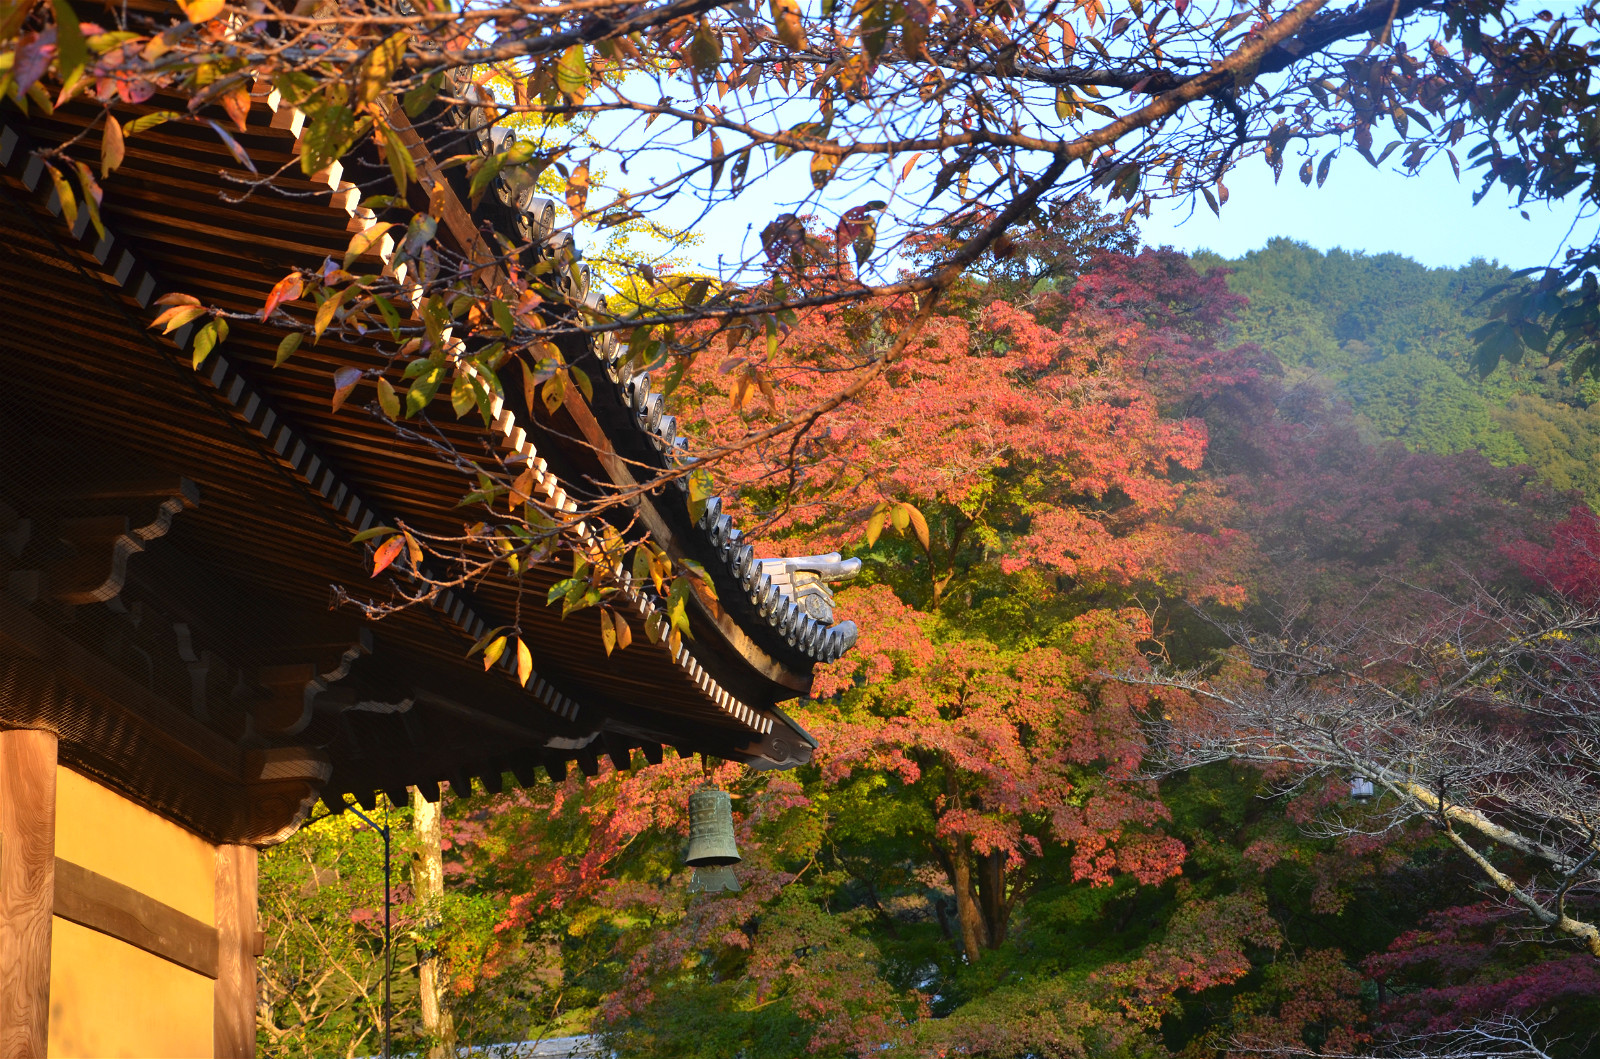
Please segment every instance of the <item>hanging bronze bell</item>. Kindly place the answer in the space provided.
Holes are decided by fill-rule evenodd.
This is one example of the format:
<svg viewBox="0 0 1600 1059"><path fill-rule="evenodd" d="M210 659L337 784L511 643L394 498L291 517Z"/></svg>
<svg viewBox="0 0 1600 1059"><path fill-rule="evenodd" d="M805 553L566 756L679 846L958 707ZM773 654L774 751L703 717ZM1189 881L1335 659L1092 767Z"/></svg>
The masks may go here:
<svg viewBox="0 0 1600 1059"><path fill-rule="evenodd" d="M731 810L731 799L727 792L717 789L706 788L696 791L689 800L690 833L686 862L691 867L725 866L738 863L741 859L735 840Z"/></svg>

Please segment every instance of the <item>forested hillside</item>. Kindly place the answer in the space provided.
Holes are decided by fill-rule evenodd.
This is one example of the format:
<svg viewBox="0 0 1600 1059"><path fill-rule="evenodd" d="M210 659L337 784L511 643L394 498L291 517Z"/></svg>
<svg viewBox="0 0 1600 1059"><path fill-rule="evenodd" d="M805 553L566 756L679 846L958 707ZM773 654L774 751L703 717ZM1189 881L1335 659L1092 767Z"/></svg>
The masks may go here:
<svg viewBox="0 0 1600 1059"><path fill-rule="evenodd" d="M1497 464L1529 463L1559 489L1580 489L1592 506L1600 502L1600 384L1591 378L1575 381L1563 365L1504 363L1485 379L1474 368L1471 332L1484 322L1482 294L1509 278L1509 271L1479 259L1455 269L1429 269L1403 256L1353 254L1337 249L1326 254L1284 238L1229 262L1209 253L1196 256L1197 269L1228 268L1230 289L1249 299L1232 328L1237 340L1254 342L1279 357L1293 378L1319 378L1350 404L1375 437L1399 439L1413 450L1446 453L1477 449Z"/></svg>
<svg viewBox="0 0 1600 1059"><path fill-rule="evenodd" d="M1572 520L1573 486L1600 489L1587 449L1600 439L1600 414L1559 371L1514 365L1480 382L1467 365L1474 299L1499 273L1485 264L1434 272L1398 258L1322 255L1283 241L1232 265L1140 248L1105 218L1065 212L954 291L903 358L816 431L737 451L718 471L764 555L842 549L865 563L837 603L863 630L857 650L819 671L813 694L792 712L821 742L814 765L786 774L678 758L491 795L458 791L444 801L443 896L422 897L425 834L402 843L397 1041L403 1051L589 1031L622 1057L789 1059L800 1055L1195 1059L1250 1054L1363 1054L1509 1018L1532 1026L1553 1057L1579 1059L1600 1016L1600 961L1497 897L1431 818L1388 798L1354 801L1350 768L1220 762L1176 770L1167 745L1197 699L1150 681L1165 665L1241 673L1227 623L1290 616L1294 630L1407 630L1477 584L1517 600L1558 587L1590 593L1598 568L1567 563L1593 526ZM342 817L315 825L264 859L263 1055L372 1054L379 1006L374 838ZM837 373L880 350L917 304L885 298L796 317L777 341L738 332L674 367L673 411L701 445L731 439L830 393ZM691 895L682 861L688 795L709 777L735 796L741 891ZM792 283L822 284L835 249L828 231L808 242ZM1594 892L1562 889L1563 908L1588 923Z"/></svg>

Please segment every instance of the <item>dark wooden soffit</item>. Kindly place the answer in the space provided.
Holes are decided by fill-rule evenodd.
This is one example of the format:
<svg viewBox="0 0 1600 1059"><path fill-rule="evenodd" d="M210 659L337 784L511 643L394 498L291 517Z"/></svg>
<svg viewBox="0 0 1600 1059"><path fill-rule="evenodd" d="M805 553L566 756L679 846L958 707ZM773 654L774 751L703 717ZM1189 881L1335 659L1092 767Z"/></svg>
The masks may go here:
<svg viewBox="0 0 1600 1059"><path fill-rule="evenodd" d="M214 199L227 185L214 183L183 213L137 181L140 164L172 156L179 160L209 147L203 135L151 132L138 138L117 177L125 193L133 183L136 195L108 199L103 209L111 236L96 242L81 214L74 235L90 248L103 273L150 318L149 300L162 289L180 289L247 312L260 303L242 284L265 290L284 269L318 255L341 254L351 231L373 223L372 215L353 206L355 189L335 171L317 175L313 184L333 188L334 207L323 216L340 220L298 232L295 245L275 247L262 238L259 219L216 207ZM353 481L380 482L378 492L414 524L449 527L449 500L460 486L433 466L425 450L407 453L399 470L411 481L396 484L395 443L351 412L335 417L326 408L331 365L308 350L276 372L273 368L275 334L237 321L225 351L212 354L202 375L241 423L271 445L271 456L319 497L331 515L354 532L388 520ZM745 728L753 737L769 733L777 722L761 714L764 704L794 695L807 681L784 672L776 685L752 667L696 658L693 648L673 659L661 649L642 648L611 661L597 650L598 637L557 635L562 647L548 654L553 673L538 672L530 683L536 697L557 715L576 722L580 698L595 703L604 717L605 688L641 668L636 694L649 694L694 718L705 704L713 712L694 723ZM487 602L502 622L518 608L515 586L479 585L471 593L444 593L435 608L469 643L492 626L482 610ZM287 153L297 124L263 102L260 110L269 120L243 141L265 164L293 164L292 153L279 160L261 140ZM257 256L273 252L244 271L209 259L218 247L254 246ZM24 165L21 180L55 207L39 165ZM19 132L0 132L0 156L23 157ZM468 450L484 442L468 428L448 427ZM34 121L29 131L48 131L59 141L75 130ZM565 490L552 474L546 484L552 500L560 500ZM185 327L169 336L182 351L192 336ZM660 606L640 592L640 617ZM275 217L280 243L294 228ZM500 436L508 440L516 433L502 415ZM120 237L123 227L143 232L136 241ZM552 634L566 631L551 618L542 620ZM210 238L187 238L181 233L199 228ZM69 107L55 116L61 122L74 116ZM651 654L663 654L664 667L651 660ZM355 462L363 473L342 473ZM302 202L298 225L307 229ZM231 281L219 287L218 274ZM501 670L510 679L510 661Z"/></svg>

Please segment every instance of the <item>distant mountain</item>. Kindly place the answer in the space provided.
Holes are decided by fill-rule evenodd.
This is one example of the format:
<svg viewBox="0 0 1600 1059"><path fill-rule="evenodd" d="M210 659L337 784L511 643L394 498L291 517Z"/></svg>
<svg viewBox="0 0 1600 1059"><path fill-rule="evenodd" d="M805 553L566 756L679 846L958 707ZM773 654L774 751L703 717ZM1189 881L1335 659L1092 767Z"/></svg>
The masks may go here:
<svg viewBox="0 0 1600 1059"><path fill-rule="evenodd" d="M1479 259L1455 269L1429 268L1398 254L1368 255L1337 250L1326 253L1282 237L1234 261L1204 251L1193 258L1198 269L1228 268L1230 289L1250 299L1235 328L1236 339L1257 343L1280 359L1291 378L1314 378L1351 404L1376 438L1396 438L1415 450L1446 453L1476 448L1497 464L1529 463L1556 487L1581 489L1591 505L1600 506L1600 381L1572 379L1563 366L1528 363L1502 366L1482 380L1472 365L1470 332L1484 321L1477 301L1484 291L1510 275L1502 266Z"/></svg>

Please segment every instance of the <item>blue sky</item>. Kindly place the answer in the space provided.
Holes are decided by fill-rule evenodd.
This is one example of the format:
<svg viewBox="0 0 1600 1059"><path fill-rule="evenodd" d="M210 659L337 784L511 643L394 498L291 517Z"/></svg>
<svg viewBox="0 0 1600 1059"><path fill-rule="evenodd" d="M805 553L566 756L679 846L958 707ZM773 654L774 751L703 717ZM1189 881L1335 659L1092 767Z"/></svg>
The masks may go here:
<svg viewBox="0 0 1600 1059"><path fill-rule="evenodd" d="M1285 236L1327 251L1336 247L1369 253L1397 252L1433 267L1454 267L1481 256L1514 268L1549 264L1568 245L1587 246L1600 235L1600 217L1579 218L1577 202L1526 205L1527 219L1505 191L1493 190L1480 206L1470 201L1479 181L1470 169L1458 183L1445 159L1435 157L1418 176L1406 177L1390 166L1375 169L1352 149L1339 153L1323 188L1303 186L1296 175L1300 159L1292 157L1277 185L1261 158L1249 158L1225 177L1231 196L1218 218L1201 202L1156 203L1149 218L1136 220L1147 245L1170 245L1188 252L1206 249L1231 258L1259 248L1274 236ZM751 191L703 215L690 195L657 205L659 220L697 233L700 245L673 253L681 265L718 273L718 263L759 258L759 231L773 218L789 209L812 210L800 202L812 193L804 157L790 157L756 180L762 166L753 167ZM887 187L837 179L823 195L827 213L887 195ZM613 173L613 179L636 184L653 170L679 166L685 157L699 159L704 148L690 143L682 156L667 153L641 161L633 178ZM603 119L595 130L599 141L626 136ZM795 121L816 116L808 99L793 101ZM884 261L876 278L888 278L898 262ZM910 203L895 203L896 213ZM651 93L636 85L640 97Z"/></svg>
<svg viewBox="0 0 1600 1059"><path fill-rule="evenodd" d="M1258 248L1275 236L1291 237L1325 251L1336 247L1369 253L1397 252L1433 267L1454 267L1481 256L1515 268L1547 264L1569 241L1586 246L1600 233L1600 218L1578 219L1577 203L1526 205L1526 220L1507 194L1497 189L1476 207L1470 200L1477 181L1468 173L1457 183L1447 164L1434 163L1410 178L1389 169L1374 169L1351 150L1337 159L1323 188L1302 186L1292 163L1275 186L1268 166L1251 158L1226 178L1231 197L1218 218L1200 201L1192 211L1185 203L1157 203L1149 219L1137 219L1143 239L1149 246L1171 245L1190 253L1204 248L1232 258ZM732 259L754 252L760 227L809 190L804 164L792 159L770 175L763 192L717 208L711 218L697 218L688 202L672 202L665 211L670 220L692 226L704 239L699 247L684 254L695 265L712 270L718 253ZM864 190L848 201L870 197Z"/></svg>
<svg viewBox="0 0 1600 1059"><path fill-rule="evenodd" d="M1325 250L1337 247L1371 253L1398 252L1431 266L1457 266L1477 257L1496 259L1512 268L1544 264L1560 249L1577 214L1575 203L1553 208L1529 203L1525 220L1506 194L1495 190L1477 207L1470 203L1477 181L1466 172L1458 185L1447 163L1431 165L1412 179L1387 169L1375 170L1351 150L1336 159L1324 188L1304 187L1295 175L1298 162L1286 167L1282 180L1274 187L1268 166L1253 158L1226 179L1231 198L1218 219L1202 202L1192 214L1185 205L1157 206L1140 228L1147 244L1169 244L1188 252L1207 248L1229 258L1260 247L1272 236L1287 236ZM1593 239L1600 222L1592 218L1579 221L1571 236L1581 246Z"/></svg>

